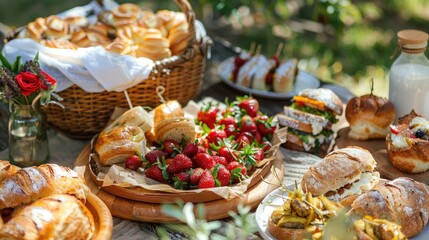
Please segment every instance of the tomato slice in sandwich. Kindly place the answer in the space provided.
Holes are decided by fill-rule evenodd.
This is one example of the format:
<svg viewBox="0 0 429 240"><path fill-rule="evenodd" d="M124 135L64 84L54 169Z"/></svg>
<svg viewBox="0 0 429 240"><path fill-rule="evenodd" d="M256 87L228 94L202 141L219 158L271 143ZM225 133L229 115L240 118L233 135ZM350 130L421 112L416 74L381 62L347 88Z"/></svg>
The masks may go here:
<svg viewBox="0 0 429 240"><path fill-rule="evenodd" d="M297 105L298 106L303 106L303 105L324 111L326 110L325 104L323 102L312 99L306 97L300 96L294 96L293 98Z"/></svg>

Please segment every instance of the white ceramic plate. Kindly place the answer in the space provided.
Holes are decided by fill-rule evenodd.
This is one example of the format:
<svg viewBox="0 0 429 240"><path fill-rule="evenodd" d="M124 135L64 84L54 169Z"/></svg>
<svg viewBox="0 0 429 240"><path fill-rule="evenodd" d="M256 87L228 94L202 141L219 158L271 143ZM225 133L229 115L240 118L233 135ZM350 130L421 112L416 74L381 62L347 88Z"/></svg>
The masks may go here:
<svg viewBox="0 0 429 240"><path fill-rule="evenodd" d="M267 229L268 221L269 217L276 207L282 205L284 201L287 197L287 192L282 191L280 188L275 190L265 197L259 205L256 211L255 216L260 235L266 240L275 240L275 238L271 236ZM429 228L427 225L426 228L418 235L410 239L412 240L425 240L429 239ZM287 187L290 189L294 189L293 184Z"/></svg>
<svg viewBox="0 0 429 240"><path fill-rule="evenodd" d="M304 89L309 88L318 88L320 85L320 81L314 76L307 72L303 70L299 70L298 74L296 78L295 85L293 90L285 93L279 93L268 91L258 90L238 85L233 82L229 80L229 74L232 72L234 65L233 63L235 58L231 57L221 63L218 68L218 74L222 81L231 87L237 90L246 94L250 94L256 96L258 96L275 99L287 99L292 97L298 94L298 92Z"/></svg>

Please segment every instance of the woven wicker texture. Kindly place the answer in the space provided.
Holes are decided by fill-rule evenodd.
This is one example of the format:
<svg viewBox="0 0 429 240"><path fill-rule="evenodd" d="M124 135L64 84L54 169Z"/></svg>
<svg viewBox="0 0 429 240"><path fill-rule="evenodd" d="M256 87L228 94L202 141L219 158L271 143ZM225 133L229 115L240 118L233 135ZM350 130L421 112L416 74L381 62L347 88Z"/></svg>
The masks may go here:
<svg viewBox="0 0 429 240"><path fill-rule="evenodd" d="M183 105L197 95L200 89L204 72L206 56L206 42L209 39L203 39L203 43L198 43L194 37L188 44L188 48L182 56L174 56L155 62L155 66L150 74L149 78L126 90L134 107L135 106L144 106L155 107L161 103L156 91L157 86L165 86L165 92L162 96L166 99L174 99L179 101ZM76 138L89 138L101 131L108 121L115 107L129 107L124 92L114 92L90 93L86 92L77 85L74 85L58 94L65 99L61 103L65 106L65 110L55 105L50 105L42 109L46 114L48 122L56 128L71 137ZM195 19L195 15L190 4L185 0L175 0L187 18L189 26L189 31L195 36L195 30L194 25Z"/></svg>

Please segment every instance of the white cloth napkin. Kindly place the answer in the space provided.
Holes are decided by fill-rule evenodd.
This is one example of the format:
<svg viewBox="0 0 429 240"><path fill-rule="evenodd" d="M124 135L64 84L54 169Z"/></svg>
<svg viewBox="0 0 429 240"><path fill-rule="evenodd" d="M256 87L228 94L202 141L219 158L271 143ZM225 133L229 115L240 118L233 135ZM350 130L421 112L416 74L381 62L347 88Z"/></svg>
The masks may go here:
<svg viewBox="0 0 429 240"><path fill-rule="evenodd" d="M115 91L119 92L135 85L148 78L154 64L152 60L145 58L136 58L129 56L123 56L108 52L100 46L87 48L79 48L78 50L56 49L46 47L38 43L31 39L15 39L6 44L2 52L10 62L14 62L17 56L21 56L23 61L31 60L39 51L39 61L42 68L49 74L57 80L57 91L60 92L75 84L79 86L87 92Z"/></svg>

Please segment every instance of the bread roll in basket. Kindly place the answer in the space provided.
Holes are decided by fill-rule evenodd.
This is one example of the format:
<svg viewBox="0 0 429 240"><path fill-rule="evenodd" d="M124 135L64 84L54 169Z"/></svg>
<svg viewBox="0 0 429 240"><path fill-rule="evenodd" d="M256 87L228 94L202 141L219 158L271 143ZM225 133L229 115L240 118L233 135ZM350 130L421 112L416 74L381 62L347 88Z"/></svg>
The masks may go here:
<svg viewBox="0 0 429 240"><path fill-rule="evenodd" d="M191 6L187 0L175 0L186 19L189 34L191 38L184 36L183 31L184 25L177 25L177 29L171 37L171 41L178 44L172 51L172 56L155 61L151 73L147 79L127 89L128 96L134 106L145 106L154 107L160 104L156 91L157 86L162 86L166 89L163 97L167 99L176 99L183 105L197 95L201 86L205 65L207 49L211 41L208 37L200 37L198 41L196 31L195 14ZM87 139L98 133L104 128L115 108L116 107L128 108L129 104L123 92L104 91L100 92L87 92L79 86L75 84L70 87L58 93L64 99L61 103L65 108L52 104L42 109L46 114L48 122L56 128L71 137ZM75 38L83 44L89 44L85 38L89 33L76 33ZM115 51L127 51L121 43L116 42L111 48ZM13 35L9 39L17 37L19 31L15 31ZM183 53L173 55L182 49ZM176 22L171 22L173 27ZM99 36L92 32L93 36ZM51 44L60 44L54 42ZM93 29L96 31L101 29Z"/></svg>

